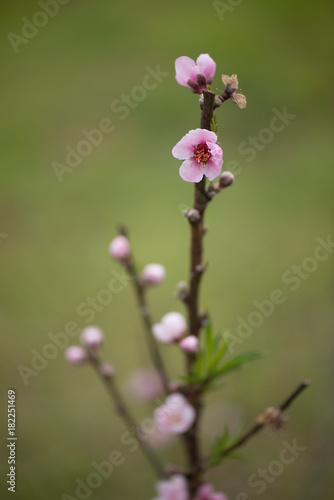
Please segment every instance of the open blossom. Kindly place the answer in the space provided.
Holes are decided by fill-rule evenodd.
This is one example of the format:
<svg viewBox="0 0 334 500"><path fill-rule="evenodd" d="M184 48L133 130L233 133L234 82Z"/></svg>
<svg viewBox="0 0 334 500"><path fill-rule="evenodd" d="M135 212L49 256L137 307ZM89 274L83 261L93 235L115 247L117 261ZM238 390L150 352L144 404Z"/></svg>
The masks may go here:
<svg viewBox="0 0 334 500"><path fill-rule="evenodd" d="M147 402L155 399L162 392L163 388L160 375L155 369L151 368L142 368L134 371L131 375L127 385L130 393L139 400Z"/></svg>
<svg viewBox="0 0 334 500"><path fill-rule="evenodd" d="M236 92L238 89L239 84L238 79L236 74L234 74L230 77L227 75L222 74L222 80L226 87L226 91L231 94L230 97L233 102L237 104L240 109L244 109L245 108L247 103L246 98L243 94L237 93Z"/></svg>
<svg viewBox="0 0 334 500"><path fill-rule="evenodd" d="M89 326L85 328L84 328L82 332L80 337L80 341L83 346L88 347L95 350L100 348L103 342L104 334L103 336L103 331L99 328L95 326Z"/></svg>
<svg viewBox="0 0 334 500"><path fill-rule="evenodd" d="M205 174L211 182L221 173L223 161L223 151L217 143L217 136L214 132L199 128L194 130L190 130L174 147L172 151L173 156L180 160L184 160L179 170L179 174L183 180L196 183L200 181Z"/></svg>
<svg viewBox="0 0 334 500"><path fill-rule="evenodd" d="M86 353L82 347L73 345L67 348L64 353L65 357L69 363L73 364L74 365L79 365L87 361L87 357Z"/></svg>
<svg viewBox="0 0 334 500"><path fill-rule="evenodd" d="M161 322L153 325L152 332L155 338L159 341L167 344L179 341L183 336L185 332L187 327L185 319L183 315L177 312L171 312L162 317Z"/></svg>
<svg viewBox="0 0 334 500"><path fill-rule="evenodd" d="M224 494L220 493L214 493L212 485L208 484L204 484L198 489L197 494L195 500L228 500L226 496Z"/></svg>
<svg viewBox="0 0 334 500"><path fill-rule="evenodd" d="M216 64L208 54L202 54L197 58L196 63L191 58L184 56L177 58L175 62L175 67L176 73L175 77L178 83L183 86L188 86L192 92L201 94L207 87L207 84L211 84L216 70Z"/></svg>
<svg viewBox="0 0 334 500"><path fill-rule="evenodd" d="M168 480L164 480L157 482L156 489L159 496L152 500L189 500L189 497L186 479L181 475L174 475Z"/></svg>
<svg viewBox="0 0 334 500"><path fill-rule="evenodd" d="M130 255L130 245L128 240L125 236L121 235L120 235L115 238L114 238L110 244L109 250L110 254L114 259L119 260L123 260L127 259Z"/></svg>
<svg viewBox="0 0 334 500"><path fill-rule="evenodd" d="M166 398L165 404L155 410L154 418L160 431L169 434L181 434L187 431L191 427L195 420L196 414L195 410L192 405L190 405L185 397L179 393L175 393Z"/></svg>
<svg viewBox="0 0 334 500"><path fill-rule="evenodd" d="M190 336L188 336L181 340L179 345L184 351L189 352L197 352L199 343L198 338L192 335Z"/></svg>
<svg viewBox="0 0 334 500"><path fill-rule="evenodd" d="M141 274L141 278L144 284L147 285L155 285L160 284L164 281L165 275L165 267L160 264L148 264L143 270Z"/></svg>

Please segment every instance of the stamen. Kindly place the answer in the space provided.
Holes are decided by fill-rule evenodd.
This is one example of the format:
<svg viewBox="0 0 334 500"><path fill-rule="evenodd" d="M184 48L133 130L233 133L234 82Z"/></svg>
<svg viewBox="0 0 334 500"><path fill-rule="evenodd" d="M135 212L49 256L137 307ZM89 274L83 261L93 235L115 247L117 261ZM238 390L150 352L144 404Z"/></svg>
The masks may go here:
<svg viewBox="0 0 334 500"><path fill-rule="evenodd" d="M212 155L210 150L207 145L204 143L194 146L193 150L193 154L192 161L193 159L192 166L194 162L196 162L200 170L201 166L204 170L206 164L210 159Z"/></svg>

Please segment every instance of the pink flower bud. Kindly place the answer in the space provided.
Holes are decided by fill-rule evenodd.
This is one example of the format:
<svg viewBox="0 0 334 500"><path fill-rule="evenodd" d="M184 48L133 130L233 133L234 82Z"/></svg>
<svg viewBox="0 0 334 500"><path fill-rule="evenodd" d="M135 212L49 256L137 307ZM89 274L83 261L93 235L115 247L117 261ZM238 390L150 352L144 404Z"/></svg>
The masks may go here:
<svg viewBox="0 0 334 500"><path fill-rule="evenodd" d="M189 500L189 496L188 491L187 482L184 476L180 475L174 475L169 479L160 481L156 484L156 488L158 495L154 500Z"/></svg>
<svg viewBox="0 0 334 500"><path fill-rule="evenodd" d="M142 280L145 285L155 285L160 284L164 281L165 275L165 269L162 265L158 264L148 264L143 270L141 276Z"/></svg>
<svg viewBox="0 0 334 500"><path fill-rule="evenodd" d="M198 338L194 336L188 336L186 337L180 341L180 346L184 351L193 353L198 351Z"/></svg>
<svg viewBox="0 0 334 500"><path fill-rule="evenodd" d="M216 71L216 64L208 54L202 54L197 58L196 63L190 58L186 56L182 56L176 59L175 64L176 75L175 76L176 80L180 85L189 87L192 92L201 94L207 87L207 84L211 84Z"/></svg>
<svg viewBox="0 0 334 500"><path fill-rule="evenodd" d="M115 238L112 241L109 248L110 255L115 259L118 260L123 260L127 259L130 255L130 245L128 240L125 236L121 235L120 235Z"/></svg>
<svg viewBox="0 0 334 500"><path fill-rule="evenodd" d="M234 175L230 172L226 171L220 175L219 182L219 186L220 188L224 188L229 186L233 184L235 180L235 179Z"/></svg>
<svg viewBox="0 0 334 500"><path fill-rule="evenodd" d="M226 496L222 493L215 493L211 484L204 484L197 490L197 494L195 500L228 500Z"/></svg>
<svg viewBox="0 0 334 500"><path fill-rule="evenodd" d="M146 402L152 401L162 392L163 388L160 376L156 370L152 368L144 368L136 370L132 373L130 379L128 383L128 388L130 393L139 400Z"/></svg>
<svg viewBox="0 0 334 500"><path fill-rule="evenodd" d="M95 350L100 348L103 342L104 334L103 336L103 331L99 328L95 326L89 326L83 330L80 339L81 344L84 346Z"/></svg>
<svg viewBox="0 0 334 500"><path fill-rule="evenodd" d="M190 405L185 397L179 393L174 393L166 398L165 404L155 410L154 417L159 430L164 433L171 434L182 434L190 428L194 422L196 417L196 412L192 405Z"/></svg>
<svg viewBox="0 0 334 500"><path fill-rule="evenodd" d="M87 361L87 356L85 351L79 346L75 346L75 345L67 348L64 353L65 357L69 363L73 364L74 365L79 365Z"/></svg>
<svg viewBox="0 0 334 500"><path fill-rule="evenodd" d="M186 322L183 315L177 312L171 312L162 317L161 323L154 324L152 328L152 332L155 338L160 341L167 344L179 341L182 337L185 332L187 327Z"/></svg>
<svg viewBox="0 0 334 500"><path fill-rule="evenodd" d="M113 376L115 372L114 366L111 364L106 362L99 365L99 373L100 371L101 375L108 378Z"/></svg>

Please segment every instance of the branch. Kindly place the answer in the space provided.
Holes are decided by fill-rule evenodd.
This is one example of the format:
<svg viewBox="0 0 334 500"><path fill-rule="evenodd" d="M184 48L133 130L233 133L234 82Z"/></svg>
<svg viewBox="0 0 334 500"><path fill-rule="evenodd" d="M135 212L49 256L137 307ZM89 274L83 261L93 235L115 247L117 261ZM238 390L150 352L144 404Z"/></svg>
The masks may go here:
<svg viewBox="0 0 334 500"><path fill-rule="evenodd" d="M152 333L152 327L153 323L151 317L149 307L146 300L146 290L141 281L137 271L132 252L126 263L124 264L129 274L133 279L133 283L137 298L139 308L139 312L143 322L146 334L146 338L151 358L154 365L160 376L165 392L170 393L169 389L167 373L155 339ZM128 238L128 231L126 227L122 226L119 233Z"/></svg>
<svg viewBox="0 0 334 500"><path fill-rule="evenodd" d="M100 378L103 382L115 406L115 410L123 420L131 433L135 435L143 452L151 465L159 477L166 477L166 473L165 473L162 465L151 448L142 438L139 425L128 409L114 381L112 376L105 375L101 369L101 362L91 350L89 353L89 359Z"/></svg>
<svg viewBox="0 0 334 500"><path fill-rule="evenodd" d="M220 458L222 458L234 451L238 448L244 445L247 441L258 433L267 423L258 417L257 422L242 436L232 445L227 448L220 453ZM291 405L291 404L310 384L310 380L303 380L300 384L287 399L276 408L279 412L282 412Z"/></svg>

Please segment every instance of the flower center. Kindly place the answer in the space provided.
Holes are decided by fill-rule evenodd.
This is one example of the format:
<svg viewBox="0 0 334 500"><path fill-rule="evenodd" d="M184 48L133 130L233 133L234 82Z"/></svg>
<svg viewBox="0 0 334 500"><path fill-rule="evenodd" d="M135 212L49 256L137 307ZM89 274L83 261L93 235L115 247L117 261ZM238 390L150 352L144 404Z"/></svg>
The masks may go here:
<svg viewBox="0 0 334 500"><path fill-rule="evenodd" d="M210 159L211 157L212 156L210 150L207 145L208 144L203 144L203 143L193 147L193 155L192 159L193 159L192 165L195 161L200 169L201 165L204 169L206 164Z"/></svg>

